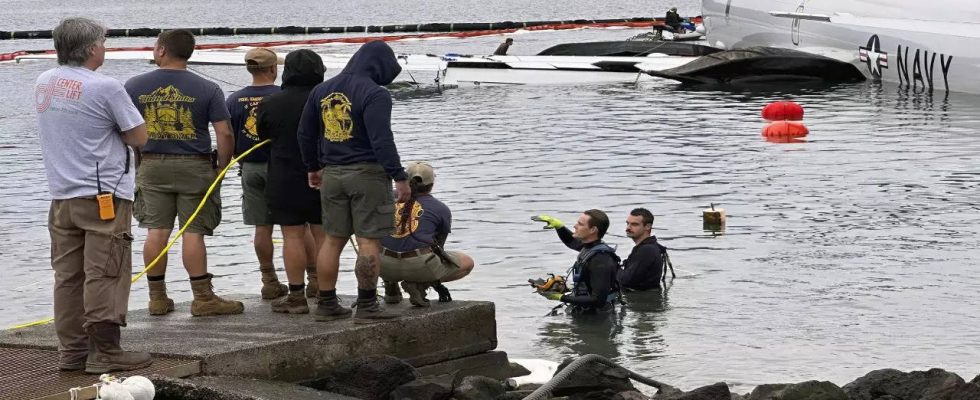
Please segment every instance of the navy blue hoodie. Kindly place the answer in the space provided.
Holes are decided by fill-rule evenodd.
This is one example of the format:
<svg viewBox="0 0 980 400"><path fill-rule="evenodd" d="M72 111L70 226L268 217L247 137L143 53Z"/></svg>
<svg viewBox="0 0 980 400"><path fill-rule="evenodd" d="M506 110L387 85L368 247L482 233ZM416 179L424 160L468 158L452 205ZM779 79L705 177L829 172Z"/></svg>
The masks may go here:
<svg viewBox="0 0 980 400"><path fill-rule="evenodd" d="M306 101L297 134L301 153L307 171L316 171L328 165L346 165L364 162L376 162L382 165L389 176L396 181L407 179L394 142L391 126L392 97L382 85L390 84L401 70L394 53L388 45L380 40L364 44L354 55L340 74L316 86Z"/></svg>

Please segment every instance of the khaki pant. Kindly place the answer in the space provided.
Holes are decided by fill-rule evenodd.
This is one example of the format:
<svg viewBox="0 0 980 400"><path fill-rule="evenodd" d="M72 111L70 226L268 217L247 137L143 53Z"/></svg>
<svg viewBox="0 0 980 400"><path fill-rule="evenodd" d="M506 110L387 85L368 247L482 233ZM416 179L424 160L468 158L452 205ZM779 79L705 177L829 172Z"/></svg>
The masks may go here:
<svg viewBox="0 0 980 400"><path fill-rule="evenodd" d="M62 355L83 354L88 353L88 337L84 329L96 322L109 322L125 326L132 271L131 246L133 238L131 234L132 202L118 198L114 199L115 216L114 220L104 221L100 219L97 200L93 198L78 198L63 200L53 200L50 207L48 227L51 238L51 264L55 274L54 297L54 323Z"/></svg>
<svg viewBox="0 0 980 400"><path fill-rule="evenodd" d="M383 280L388 281L427 282L439 281L444 277L458 270L459 260L459 252L447 251L446 254L451 262L445 262L435 254L431 253L413 257L398 259L382 253L380 275Z"/></svg>

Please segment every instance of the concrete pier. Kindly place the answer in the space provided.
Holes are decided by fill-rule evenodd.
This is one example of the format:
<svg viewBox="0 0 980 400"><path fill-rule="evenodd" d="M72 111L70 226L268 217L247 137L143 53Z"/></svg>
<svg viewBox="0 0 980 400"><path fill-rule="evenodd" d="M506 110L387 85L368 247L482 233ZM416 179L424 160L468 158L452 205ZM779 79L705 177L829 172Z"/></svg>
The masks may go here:
<svg viewBox="0 0 980 400"><path fill-rule="evenodd" d="M369 355L390 355L403 359L424 373L435 375L465 368L474 369L482 362L484 370L506 367L506 356L492 351L497 345L494 303L456 301L448 303L433 302L430 308L411 307L406 300L387 309L403 314L399 319L366 325L353 324L351 319L319 323L309 315L294 315L271 313L269 302L250 296L229 296L245 302L245 313L240 315L211 317L191 317L189 302L178 304L176 311L164 316L151 316L144 310L131 311L128 316L128 326L122 330L124 349L151 352L157 361L146 371L134 371L120 376L156 373L176 377L195 375L218 375L290 382L303 382L327 374L338 361ZM0 400L8 398L67 398L68 388L95 383L98 376L58 372L56 362L57 341L52 324L0 333L0 364L5 371L0 377ZM15 392L18 386L32 381L45 387ZM30 369L34 378L24 381L25 376L13 372ZM342 304L354 303L353 297L341 297ZM47 355L43 362L35 359L33 353Z"/></svg>

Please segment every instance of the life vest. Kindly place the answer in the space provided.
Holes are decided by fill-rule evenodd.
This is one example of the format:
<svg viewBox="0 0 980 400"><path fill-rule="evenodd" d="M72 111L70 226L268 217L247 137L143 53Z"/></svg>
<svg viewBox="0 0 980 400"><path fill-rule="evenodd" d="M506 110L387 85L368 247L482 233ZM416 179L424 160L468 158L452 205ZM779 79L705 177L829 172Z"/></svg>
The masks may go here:
<svg viewBox="0 0 980 400"><path fill-rule="evenodd" d="M587 250L579 253L576 263L572 267L572 275L574 283L572 293L576 296L590 295L589 288L580 278L585 265L596 255L602 253L608 253L616 263L616 267L611 272L612 276L610 280L612 286L606 300L610 304L614 304L620 300L620 288L618 283L617 274L620 268L621 260L615 253L615 249L603 242L600 242Z"/></svg>

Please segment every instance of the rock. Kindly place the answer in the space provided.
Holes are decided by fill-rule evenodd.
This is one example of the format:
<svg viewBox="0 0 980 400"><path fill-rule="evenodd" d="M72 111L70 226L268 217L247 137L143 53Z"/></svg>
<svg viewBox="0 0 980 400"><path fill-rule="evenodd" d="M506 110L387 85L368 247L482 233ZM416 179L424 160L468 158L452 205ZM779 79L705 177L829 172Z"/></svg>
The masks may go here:
<svg viewBox="0 0 980 400"><path fill-rule="evenodd" d="M513 362L509 362L509 369L508 373L510 377L525 376L531 374L531 371L519 364Z"/></svg>
<svg viewBox="0 0 980 400"><path fill-rule="evenodd" d="M451 382L423 379L411 381L400 386L391 392L389 396L390 400L448 400L451 396L453 392L453 388Z"/></svg>
<svg viewBox="0 0 980 400"><path fill-rule="evenodd" d="M974 379L974 381L957 386L950 395L949 400L980 400L980 384L972 383L978 379Z"/></svg>
<svg viewBox="0 0 980 400"><path fill-rule="evenodd" d="M519 386L516 390L519 391L532 391L536 390L542 386L544 386L542 384L528 383L529 384L524 384Z"/></svg>
<svg viewBox="0 0 980 400"><path fill-rule="evenodd" d="M480 376L469 376L462 379L459 383L453 390L452 394L455 400L494 400L499 396L504 394L505 390L502 383L491 378Z"/></svg>
<svg viewBox="0 0 980 400"><path fill-rule="evenodd" d="M748 395L747 400L762 400L767 399L771 397L773 393L777 392L791 385L789 384L762 384L753 389L753 391Z"/></svg>
<svg viewBox="0 0 980 400"><path fill-rule="evenodd" d="M684 392L672 386L664 384L653 397L654 400L665 400L672 399L679 396L683 394Z"/></svg>
<svg viewBox="0 0 980 400"><path fill-rule="evenodd" d="M614 398L617 394L617 392L611 389L603 389L603 390L583 392L578 392L567 396L567 400L610 400Z"/></svg>
<svg viewBox="0 0 980 400"><path fill-rule="evenodd" d="M533 390L516 390L514 391L509 391L495 398L495 400L522 400L533 392Z"/></svg>
<svg viewBox="0 0 980 400"><path fill-rule="evenodd" d="M593 362L582 366L575 371L552 391L554 396L568 396L575 393L585 393L610 389L615 393L626 391L636 390L628 377L629 373L625 369L618 367L611 367L597 362ZM559 365L556 375L571 363L575 359L567 359Z"/></svg>
<svg viewBox="0 0 980 400"><path fill-rule="evenodd" d="M727 384L723 382L719 382L712 385L701 387L688 392L683 392L675 388L665 385L657 394L653 400L731 400L732 396Z"/></svg>
<svg viewBox="0 0 980 400"><path fill-rule="evenodd" d="M969 382L972 384L974 384L980 386L980 375L977 375L974 379Z"/></svg>
<svg viewBox="0 0 980 400"><path fill-rule="evenodd" d="M847 396L841 388L831 382L825 381L816 381L814 380L790 385L780 390L773 393L771 397L772 400L848 400Z"/></svg>
<svg viewBox="0 0 980 400"><path fill-rule="evenodd" d="M308 386L318 389L352 396L368 400L388 400L391 392L402 385L419 378L419 373L412 366L397 358L389 356L368 356L344 361L338 364L328 376L309 383Z"/></svg>
<svg viewBox="0 0 980 400"><path fill-rule="evenodd" d="M886 395L898 400L949 400L950 396L957 388L967 383L957 375L937 368L926 371L914 371L906 373L893 369L876 370L844 386L843 391L852 400L882 400Z"/></svg>
<svg viewBox="0 0 980 400"><path fill-rule="evenodd" d="M612 400L649 400L651 398L638 391L632 390L634 391L626 391L618 393L612 397Z"/></svg>

